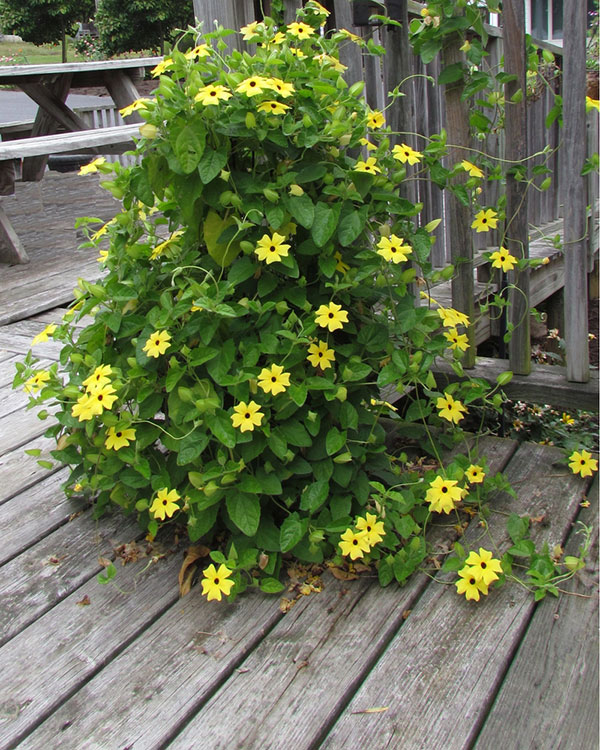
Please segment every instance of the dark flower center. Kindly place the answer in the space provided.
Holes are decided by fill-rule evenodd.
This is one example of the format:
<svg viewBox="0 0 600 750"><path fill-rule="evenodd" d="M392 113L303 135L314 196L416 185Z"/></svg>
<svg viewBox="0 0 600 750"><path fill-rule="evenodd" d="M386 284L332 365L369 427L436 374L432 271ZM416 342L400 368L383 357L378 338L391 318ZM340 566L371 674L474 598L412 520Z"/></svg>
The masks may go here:
<svg viewBox="0 0 600 750"><path fill-rule="evenodd" d="M448 489L446 486L443 486L441 489L442 492L445 493L449 490Z"/></svg>
<svg viewBox="0 0 600 750"><path fill-rule="evenodd" d="M482 561L481 563L480 561L480 566L483 570L484 569L487 567L486 563Z"/></svg>
<svg viewBox="0 0 600 750"><path fill-rule="evenodd" d="M277 380L276 376L272 376L271 378L271 382L275 383Z"/></svg>
<svg viewBox="0 0 600 750"><path fill-rule="evenodd" d="M273 245L271 245L269 249L270 252L276 252L276 247Z"/></svg>
<svg viewBox="0 0 600 750"><path fill-rule="evenodd" d="M100 401L103 399L103 395L101 394L100 393L97 397L97 400Z"/></svg>
<svg viewBox="0 0 600 750"><path fill-rule="evenodd" d="M475 578L470 578L469 580L469 584L473 586L476 582Z"/></svg>
<svg viewBox="0 0 600 750"><path fill-rule="evenodd" d="M120 431L116 433L116 437L120 438L122 436L122 432Z"/></svg>
<svg viewBox="0 0 600 750"><path fill-rule="evenodd" d="M249 412L246 412L246 414L244 416L245 419L249 419L251 416Z"/></svg>
<svg viewBox="0 0 600 750"><path fill-rule="evenodd" d="M329 312L328 316L330 319L334 317L334 314L331 312Z"/></svg>
<svg viewBox="0 0 600 750"><path fill-rule="evenodd" d="M220 580L219 582L219 578L215 578L214 580L214 584L219 584Z"/></svg>

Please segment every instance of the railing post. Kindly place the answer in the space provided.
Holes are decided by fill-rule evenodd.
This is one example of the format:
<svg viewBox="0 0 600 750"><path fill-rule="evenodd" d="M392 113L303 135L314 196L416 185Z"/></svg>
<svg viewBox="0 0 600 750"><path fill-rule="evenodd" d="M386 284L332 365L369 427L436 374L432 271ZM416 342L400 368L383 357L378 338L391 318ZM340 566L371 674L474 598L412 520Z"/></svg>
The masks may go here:
<svg viewBox="0 0 600 750"><path fill-rule="evenodd" d="M586 88L585 67L586 5L579 0L565 0L564 29L563 106L563 142L562 177L564 213L565 299L565 325L564 336L566 344L567 380L575 382L587 382L589 378L588 327L587 314L587 233L586 210L587 200L585 179L581 174L586 156L586 126L585 103Z"/></svg>
<svg viewBox="0 0 600 750"><path fill-rule="evenodd" d="M503 7L504 33L504 50L505 70L507 74L515 75L516 79L505 84L506 113L505 118L505 154L509 166L506 177L506 216L504 244L509 253L518 258L529 258L527 190L526 175L521 173L526 169L527 143L527 116L525 26L524 0L505 0ZM517 374L526 375L531 372L531 346L530 339L529 300L530 296L529 269L521 271L515 270L509 272L509 320L513 327L512 337L509 344L509 355L510 369Z"/></svg>
<svg viewBox="0 0 600 750"><path fill-rule="evenodd" d="M474 368L476 351L475 346L474 303L473 254L473 242L471 225L471 211L469 207L462 204L450 191L447 195L447 215L449 222L449 240L451 261L455 267L455 272L452 282L452 303L454 308L468 315L471 323L467 330L469 348L465 353L462 363L465 368ZM449 158L448 163L452 165L463 160L469 156L470 136L469 113L468 102L461 99L465 83L461 80L446 85L445 90L446 116ZM460 49L461 41L458 35L453 35L451 41L443 48L442 67L464 61L464 55ZM466 182L467 174L464 170L452 179L456 183Z"/></svg>

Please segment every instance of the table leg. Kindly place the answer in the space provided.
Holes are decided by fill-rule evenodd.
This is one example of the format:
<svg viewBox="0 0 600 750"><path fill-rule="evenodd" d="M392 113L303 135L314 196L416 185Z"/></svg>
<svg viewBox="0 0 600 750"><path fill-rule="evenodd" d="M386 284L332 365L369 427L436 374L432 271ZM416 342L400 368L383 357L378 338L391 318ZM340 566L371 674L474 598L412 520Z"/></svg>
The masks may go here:
<svg viewBox="0 0 600 750"><path fill-rule="evenodd" d="M45 169L48 156L36 156L23 159L22 178L23 181L38 181L42 179ZM40 107L36 116L31 135L33 137L44 135L54 134L58 127L58 122L51 114L41 107ZM63 103L66 101L70 89L72 76L69 74L63 74L58 76L53 80L45 84L46 91Z"/></svg>
<svg viewBox="0 0 600 750"><path fill-rule="evenodd" d="M124 108L140 97L135 85L130 76L122 71L114 70L105 72L104 77L105 85L113 100L118 109ZM133 112L132 114L124 118L127 124L141 122L145 122L138 112Z"/></svg>

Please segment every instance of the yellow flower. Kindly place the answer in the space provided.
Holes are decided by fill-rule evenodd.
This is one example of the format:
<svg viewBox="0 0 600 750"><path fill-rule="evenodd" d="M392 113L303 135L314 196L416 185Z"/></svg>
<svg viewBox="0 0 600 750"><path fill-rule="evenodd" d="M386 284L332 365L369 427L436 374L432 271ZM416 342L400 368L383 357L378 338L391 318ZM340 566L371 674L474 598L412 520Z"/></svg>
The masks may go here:
<svg viewBox="0 0 600 750"><path fill-rule="evenodd" d="M470 484L482 483L484 480L485 474L481 466L477 465L471 465L465 470L465 475L467 479Z"/></svg>
<svg viewBox="0 0 600 750"><path fill-rule="evenodd" d="M290 83L284 82L282 79L273 77L273 78L266 79L265 84L273 90L278 92L280 96L285 99L291 96L295 91L295 87Z"/></svg>
<svg viewBox="0 0 600 750"><path fill-rule="evenodd" d="M492 209L483 210L482 208L475 216L475 218L470 227L474 229L479 233L487 231L491 229L495 229L498 223L497 212Z"/></svg>
<svg viewBox="0 0 600 750"><path fill-rule="evenodd" d="M99 250L99 255L96 259L99 263L103 264L107 261L109 253L109 251L107 250Z"/></svg>
<svg viewBox="0 0 600 750"><path fill-rule="evenodd" d="M170 347L171 335L166 331L155 331L147 340L143 348L148 357L158 358L161 355Z"/></svg>
<svg viewBox="0 0 600 750"><path fill-rule="evenodd" d="M335 351L327 347L327 343L320 340L318 343L311 343L308 348L309 354L307 357L308 361L316 368L324 370L332 366L332 363L335 359Z"/></svg>
<svg viewBox="0 0 600 750"><path fill-rule="evenodd" d="M483 581L477 579L469 567L465 567L458 572L460 579L455 584L458 594L465 594L466 600L472 600L479 601L480 597L480 593L486 595L488 592L488 588Z"/></svg>
<svg viewBox="0 0 600 750"><path fill-rule="evenodd" d="M511 255L506 249L501 247L498 251L493 252L490 256L490 260L492 260L492 267L497 268L501 268L504 272L512 270L517 263L517 258Z"/></svg>
<svg viewBox="0 0 600 750"><path fill-rule="evenodd" d="M364 172L369 174L373 174L380 173L381 169L376 165L376 160L374 157L370 157L365 161L357 161L354 167L354 171Z"/></svg>
<svg viewBox="0 0 600 750"><path fill-rule="evenodd" d="M404 144L394 146L392 150L393 157L398 160L403 164L408 162L409 165L413 165L419 163L422 158L422 153L415 150L406 144Z"/></svg>
<svg viewBox="0 0 600 750"><path fill-rule="evenodd" d="M290 384L290 374L283 371L283 367L273 364L270 369L263 368L258 377L258 384L266 394L270 392L274 396L285 391Z"/></svg>
<svg viewBox="0 0 600 750"><path fill-rule="evenodd" d="M94 243L107 232L109 226L116 223L115 218L114 218L107 222L101 227L95 233L91 235L91 239Z"/></svg>
<svg viewBox="0 0 600 750"><path fill-rule="evenodd" d="M342 33L352 41L360 45L364 45L364 40L359 36L355 34L344 28L339 29L339 33Z"/></svg>
<svg viewBox="0 0 600 750"><path fill-rule="evenodd" d="M86 388L91 389L110 382L109 376L112 374L112 369L110 365L98 365L95 369L83 382L83 384Z"/></svg>
<svg viewBox="0 0 600 750"><path fill-rule="evenodd" d="M336 251L334 254L334 258L336 259L336 263L335 270L343 274L345 274L351 267L343 261L342 256L340 251Z"/></svg>
<svg viewBox="0 0 600 750"><path fill-rule="evenodd" d="M385 117L381 111L376 110L374 111L370 111L367 116L367 126L372 129L377 129L382 127L385 123Z"/></svg>
<svg viewBox="0 0 600 750"><path fill-rule="evenodd" d="M237 92L246 94L249 97L263 93L266 88L269 88L268 79L261 76L253 76L246 79L239 84L236 88Z"/></svg>
<svg viewBox="0 0 600 750"><path fill-rule="evenodd" d="M438 314L442 320L443 326L453 328L459 325L469 326L469 320L468 316L452 308L445 308L441 307L437 309Z"/></svg>
<svg viewBox="0 0 600 750"><path fill-rule="evenodd" d="M96 401L91 398L91 394L87 393L79 397L77 401L73 406L71 411L72 417L78 417L80 422L89 420L102 413L102 409Z"/></svg>
<svg viewBox="0 0 600 750"><path fill-rule="evenodd" d="M99 414L101 414L103 409L110 410L114 402L117 398L114 387L109 383L104 383L88 391L90 407Z"/></svg>
<svg viewBox="0 0 600 750"><path fill-rule="evenodd" d="M234 414L230 417L234 427L239 428L241 432L249 431L253 431L255 426L260 426L264 413L260 412L260 405L256 403L252 400L247 404L243 401L233 408Z"/></svg>
<svg viewBox="0 0 600 750"><path fill-rule="evenodd" d="M320 327L327 328L331 332L343 328L343 323L348 322L348 313L335 303L331 302L327 305L321 305L317 311L315 320Z"/></svg>
<svg viewBox="0 0 600 750"><path fill-rule="evenodd" d="M571 425L575 423L575 420L569 415L567 413L563 412L561 418L562 422L567 425Z"/></svg>
<svg viewBox="0 0 600 750"><path fill-rule="evenodd" d="M440 513L443 512L449 514L455 507L455 503L461 502L462 496L462 490L458 485L457 480L448 480L438 475L431 483L426 495L426 501L430 503L429 510Z"/></svg>
<svg viewBox="0 0 600 750"><path fill-rule="evenodd" d="M198 91L194 98L194 100L205 106L218 105L220 101L226 101L232 97L232 93L225 87L221 85L210 84L203 87Z"/></svg>
<svg viewBox="0 0 600 750"><path fill-rule="evenodd" d="M480 178L482 178L484 175L483 171L478 167L467 160L463 160L460 164L464 170L468 172L469 176Z"/></svg>
<svg viewBox="0 0 600 750"><path fill-rule="evenodd" d="M468 338L466 334L458 334L456 328L453 328L448 331L444 331L444 336L449 343L449 348L453 350L457 349L461 351L466 351L469 346L468 342Z"/></svg>
<svg viewBox="0 0 600 750"><path fill-rule="evenodd" d="M467 39L460 47L459 49L462 51L467 52L470 50L472 45L471 44Z"/></svg>
<svg viewBox="0 0 600 750"><path fill-rule="evenodd" d="M407 261L409 253L412 253L412 249L409 245L404 245L404 240L392 233L389 237L382 236L377 245L377 253L387 261L396 264Z"/></svg>
<svg viewBox="0 0 600 750"><path fill-rule="evenodd" d="M50 373L45 370L40 370L27 380L24 385L24 390L29 393L36 393L42 389L45 383L47 383L50 379Z"/></svg>
<svg viewBox="0 0 600 750"><path fill-rule="evenodd" d="M598 467L597 460L592 458L590 453L583 449L581 452L575 451L569 456L569 466L574 474L580 474L582 477L591 476L594 471L597 471Z"/></svg>
<svg viewBox="0 0 600 750"><path fill-rule="evenodd" d="M258 256L259 260L264 261L268 264L275 262L280 261L282 257L288 257L290 245L284 243L285 237L276 232L270 237L266 233L258 242L254 252Z"/></svg>
<svg viewBox="0 0 600 750"><path fill-rule="evenodd" d="M166 57L152 69L151 74L153 77L157 77L173 66L174 62L171 58Z"/></svg>
<svg viewBox="0 0 600 750"><path fill-rule="evenodd" d="M264 25L257 21L255 21L240 28L240 31L243 35L242 39L245 41L249 41L260 34L264 29Z"/></svg>
<svg viewBox="0 0 600 750"><path fill-rule="evenodd" d="M80 175L85 175L95 173L98 171L98 167L106 163L105 157L98 157L88 164L81 167L78 173Z"/></svg>
<svg viewBox="0 0 600 750"><path fill-rule="evenodd" d="M367 536L366 538L368 545L373 546L384 539L382 535L385 534L383 521L378 521L376 515L368 513L366 513L364 517L359 517L356 522L356 528L360 531L365 532Z"/></svg>
<svg viewBox="0 0 600 750"><path fill-rule="evenodd" d="M46 326L42 332L36 335L32 341L32 346L41 343L48 341L49 337L53 335L57 328L57 324L50 324Z"/></svg>
<svg viewBox="0 0 600 750"><path fill-rule="evenodd" d="M314 29L310 26L304 23L300 22L294 22L289 24L287 28L287 33L291 34L301 40L308 39L311 35L315 33Z"/></svg>
<svg viewBox="0 0 600 750"><path fill-rule="evenodd" d="M315 55L314 59L322 64L331 64L337 72L343 72L347 70L347 66L343 65L338 59L330 55L323 53L324 54Z"/></svg>
<svg viewBox="0 0 600 750"><path fill-rule="evenodd" d="M130 428L115 430L115 428L111 426L108 430L105 442L105 447L110 450L113 449L116 451L123 447L127 447L131 441L135 440L135 429Z"/></svg>
<svg viewBox="0 0 600 750"><path fill-rule="evenodd" d="M371 397L370 401L370 405L375 407L376 406L384 406L393 411L397 412L398 408L392 404L386 401L377 400Z"/></svg>
<svg viewBox="0 0 600 750"><path fill-rule="evenodd" d="M600 112L600 100L596 100L586 95L586 113L595 109L596 111Z"/></svg>
<svg viewBox="0 0 600 750"><path fill-rule="evenodd" d="M149 509L150 513L160 520L164 520L167 517L171 517L176 511L180 509L177 503L181 498L175 489L168 491L167 488L163 488L157 491L157 495Z"/></svg>
<svg viewBox="0 0 600 750"><path fill-rule="evenodd" d="M201 44L187 51L184 55L186 59L191 60L200 59L211 55L211 48L206 44Z"/></svg>
<svg viewBox="0 0 600 750"><path fill-rule="evenodd" d="M288 105L279 102L274 100L267 100L258 105L257 109L259 111L277 115L285 114L289 107Z"/></svg>
<svg viewBox="0 0 600 750"><path fill-rule="evenodd" d="M167 247L184 234L184 230L180 229L174 231L167 239L157 245L153 250L149 257L150 260L154 260L160 256Z"/></svg>
<svg viewBox="0 0 600 750"><path fill-rule="evenodd" d="M464 418L463 412L467 413L467 410L461 402L453 399L452 395L444 393L444 397L439 397L436 402L436 406L440 411L439 416L451 422L458 424L458 422Z"/></svg>
<svg viewBox="0 0 600 750"><path fill-rule="evenodd" d="M479 547L479 554L472 550L465 561L465 565L478 581L482 581L487 587L494 581L499 579L498 573L503 572L500 560L493 558L491 552Z"/></svg>
<svg viewBox="0 0 600 750"><path fill-rule="evenodd" d="M147 109L147 104L150 100L147 98L140 98L123 108L119 110L120 114L124 118L141 109Z"/></svg>
<svg viewBox="0 0 600 750"><path fill-rule="evenodd" d="M282 44L285 40L285 34L282 32L278 31L271 40L268 41L267 44L273 44L277 45Z"/></svg>
<svg viewBox="0 0 600 750"><path fill-rule="evenodd" d="M207 601L216 600L221 602L222 594L229 595L234 585L234 581L228 580L233 572L222 563L217 570L213 563L205 569L202 584L203 589L202 594L207 596Z"/></svg>
<svg viewBox="0 0 600 750"><path fill-rule="evenodd" d="M305 8L305 11L309 11L314 13L318 15L325 15L327 18L331 13L321 4L315 0L309 0Z"/></svg>
<svg viewBox="0 0 600 750"><path fill-rule="evenodd" d="M360 142L361 145L366 146L367 150L370 151L377 149L377 146L369 141L365 138L361 138L359 142Z"/></svg>
<svg viewBox="0 0 600 750"><path fill-rule="evenodd" d="M363 557L365 552L368 553L370 550L370 545L367 539L367 532L355 532L349 528L341 535L341 541L338 543L343 556L348 556L349 555L352 560Z"/></svg>

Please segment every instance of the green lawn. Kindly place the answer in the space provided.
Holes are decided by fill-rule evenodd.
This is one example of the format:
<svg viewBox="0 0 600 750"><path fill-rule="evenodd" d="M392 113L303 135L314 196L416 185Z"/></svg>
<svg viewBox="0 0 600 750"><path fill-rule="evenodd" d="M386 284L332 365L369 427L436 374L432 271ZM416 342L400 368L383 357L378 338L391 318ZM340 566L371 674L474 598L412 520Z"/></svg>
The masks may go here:
<svg viewBox="0 0 600 750"><path fill-rule="evenodd" d="M15 43L2 41L0 44L0 65L25 64L54 63L58 63L62 62L62 54L60 45L45 45L39 46L26 42L19 42ZM72 45L68 45L67 54L68 61L70 62L80 58L76 58L75 50Z"/></svg>

